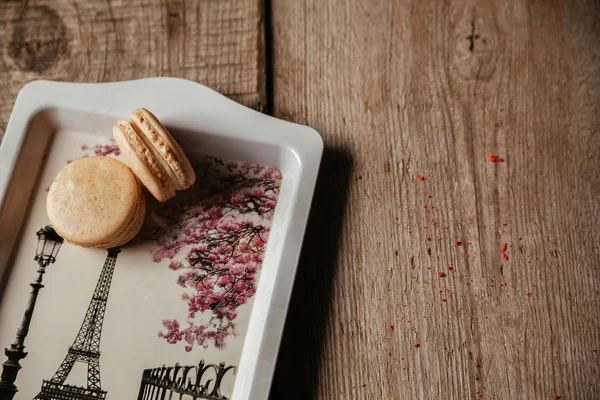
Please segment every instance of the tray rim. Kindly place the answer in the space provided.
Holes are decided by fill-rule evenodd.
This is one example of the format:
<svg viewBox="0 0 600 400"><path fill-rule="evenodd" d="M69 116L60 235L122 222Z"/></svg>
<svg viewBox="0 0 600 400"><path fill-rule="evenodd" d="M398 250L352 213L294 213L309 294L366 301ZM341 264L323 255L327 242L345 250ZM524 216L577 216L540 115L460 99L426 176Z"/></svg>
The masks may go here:
<svg viewBox="0 0 600 400"><path fill-rule="evenodd" d="M276 263L275 276L265 279L262 273L255 297L247 332L237 370L232 399L267 399L269 394L303 240L324 145L320 134L312 128L271 117L246 107L199 83L179 78L156 77L117 82L97 83L79 83L39 80L28 83L19 92L0 147L0 211L4 205L12 177L17 167L17 162L27 135L29 123L36 114L45 109L58 108L106 115L118 113L127 115L130 110L118 110L120 103L114 101L117 96L127 96L128 100L145 104L142 92L150 90L159 93L176 93L181 95L167 107L174 108L193 99L209 98L219 108L241 119L250 127L261 127L261 137L251 139L291 150L301 166L293 178L291 209L285 216L283 232L287 240L282 240L281 248L275 255L272 251L270 263ZM230 138L248 139L248 135L241 132L227 132ZM162 111L155 108L157 115Z"/></svg>

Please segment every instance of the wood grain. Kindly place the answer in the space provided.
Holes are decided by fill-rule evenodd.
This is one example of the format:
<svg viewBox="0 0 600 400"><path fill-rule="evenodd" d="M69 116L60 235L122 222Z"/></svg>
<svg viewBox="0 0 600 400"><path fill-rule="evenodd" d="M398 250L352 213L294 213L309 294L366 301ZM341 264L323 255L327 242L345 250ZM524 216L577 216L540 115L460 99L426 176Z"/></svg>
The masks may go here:
<svg viewBox="0 0 600 400"><path fill-rule="evenodd" d="M555 399L597 399L600 392L600 248L600 173L600 6L599 2L496 1L272 0L273 83L274 115L312 126L325 137L326 151L271 397L275 399ZM493 154L506 160L501 163L489 163L487 157ZM505 242L508 260L502 259L500 247Z"/></svg>
<svg viewBox="0 0 600 400"><path fill-rule="evenodd" d="M172 76L198 81L244 104L257 109L263 109L265 102L265 59L263 35L262 5L259 0L160 0L127 1L123 0L53 0L7 1L0 1L0 82L4 83L0 95L0 139L3 133L17 93L24 84L35 79L45 79L84 82L101 82L126 80L154 76Z"/></svg>

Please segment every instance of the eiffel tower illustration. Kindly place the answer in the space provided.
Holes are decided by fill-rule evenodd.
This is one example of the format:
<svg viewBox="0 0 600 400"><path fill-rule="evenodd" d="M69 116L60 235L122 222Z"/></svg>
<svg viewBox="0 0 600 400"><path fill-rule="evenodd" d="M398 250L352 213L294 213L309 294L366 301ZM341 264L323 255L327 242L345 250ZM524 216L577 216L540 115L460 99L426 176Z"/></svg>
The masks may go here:
<svg viewBox="0 0 600 400"><path fill-rule="evenodd" d="M119 248L108 249L108 254L80 330L72 345L68 349L67 355L54 375L51 379L43 381L41 391L33 400L102 400L106 398L106 391L101 389L99 361L100 355L100 345L101 333L109 291L118 253L121 252ZM64 383L76 362L87 364L87 388Z"/></svg>

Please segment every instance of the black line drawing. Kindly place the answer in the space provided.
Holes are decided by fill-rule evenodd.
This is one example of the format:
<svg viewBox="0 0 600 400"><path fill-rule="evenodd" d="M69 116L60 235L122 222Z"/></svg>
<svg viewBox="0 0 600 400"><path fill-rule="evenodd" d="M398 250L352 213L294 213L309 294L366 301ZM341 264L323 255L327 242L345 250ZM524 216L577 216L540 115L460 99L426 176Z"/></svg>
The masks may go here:
<svg viewBox="0 0 600 400"><path fill-rule="evenodd" d="M107 393L101 386L99 359L101 335L108 297L120 248L108 249L108 253L82 324L73 343L69 348L63 361L51 379L42 381L41 391L33 400L105 400ZM221 392L221 384L224 377L229 371L235 371L235 366L207 364L202 359L198 365L166 367L153 368L144 370L142 374L138 400L190 399L197 400L229 400ZM30 325L39 292L43 288L42 279L47 266L55 261L63 240L49 225L37 231L38 245L35 258L39 266L37 279L31 285L33 289L14 343L5 352L8 358L3 364L3 369L0 381L0 400L12 400L18 391L15 382L18 373L21 368L19 361L27 356L24 344ZM87 364L87 388L65 383L76 361Z"/></svg>
<svg viewBox="0 0 600 400"><path fill-rule="evenodd" d="M67 355L54 375L51 379L43 381L41 391L33 400L105 400L107 392L101 389L99 360L100 356L100 345L101 333L109 291L117 258L120 248L108 249L108 254L99 278L96 287L80 329L73 343L68 349ZM87 388L65 384L65 380L69 375L75 362L81 362L87 364L88 368L87 377Z"/></svg>
<svg viewBox="0 0 600 400"><path fill-rule="evenodd" d="M182 399L225 400L229 399L222 394L220 388L223 378L228 371L235 370L235 366L229 366L225 367L225 363L220 363L218 366L214 364L205 364L204 359L196 366L181 366L177 364L173 367L162 367L144 370L142 376L140 389L137 400L144 400ZM208 377L214 373L214 381ZM204 377L204 384L202 381Z"/></svg>
<svg viewBox="0 0 600 400"><path fill-rule="evenodd" d="M28 332L39 292L43 288L42 279L48 265L55 262L58 252L63 242L63 238L58 235L51 226L47 226L40 229L36 234L38 237L38 243L34 260L37 261L39 266L37 279L31 284L32 288L27 308L24 314L23 319L17 333L16 341L12 344L10 348L5 349L5 353L8 358L3 364L3 371L0 380L0 400L9 400L13 399L18 390L14 383L18 373L21 368L19 361L27 356L24 344Z"/></svg>

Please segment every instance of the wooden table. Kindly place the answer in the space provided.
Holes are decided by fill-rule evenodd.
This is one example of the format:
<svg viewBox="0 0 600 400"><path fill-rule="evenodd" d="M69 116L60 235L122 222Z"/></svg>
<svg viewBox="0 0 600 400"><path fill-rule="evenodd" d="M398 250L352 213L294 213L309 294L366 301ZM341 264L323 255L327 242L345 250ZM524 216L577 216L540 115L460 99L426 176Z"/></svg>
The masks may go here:
<svg viewBox="0 0 600 400"><path fill-rule="evenodd" d="M325 138L326 148L272 392L272 399L572 399L597 399L600 394L600 51L600 3L596 1L533 1L235 0L94 1L72 0L1 0L0 5L0 135L5 127L18 89L29 80L44 79L99 82L165 75L197 80L246 105L317 129ZM504 162L488 162L489 155L501 156Z"/></svg>

